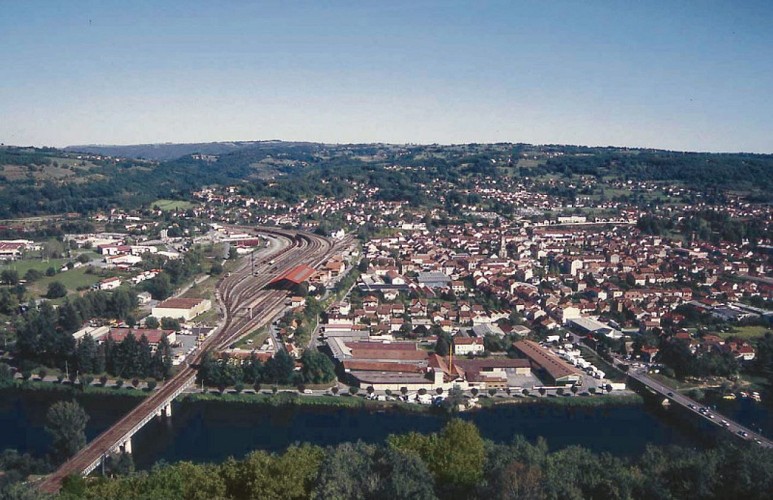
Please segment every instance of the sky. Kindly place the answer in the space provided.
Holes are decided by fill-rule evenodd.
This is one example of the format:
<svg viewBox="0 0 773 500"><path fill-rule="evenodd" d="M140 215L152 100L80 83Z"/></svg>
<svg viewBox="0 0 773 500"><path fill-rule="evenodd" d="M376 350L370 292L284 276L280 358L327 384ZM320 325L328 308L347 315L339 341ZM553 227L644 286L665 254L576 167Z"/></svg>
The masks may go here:
<svg viewBox="0 0 773 500"><path fill-rule="evenodd" d="M773 152L773 1L758 1L484 1L226 1L0 1L0 143L20 145L124 144L282 139L337 143L430 143L509 142L644 147L698 151Z"/></svg>

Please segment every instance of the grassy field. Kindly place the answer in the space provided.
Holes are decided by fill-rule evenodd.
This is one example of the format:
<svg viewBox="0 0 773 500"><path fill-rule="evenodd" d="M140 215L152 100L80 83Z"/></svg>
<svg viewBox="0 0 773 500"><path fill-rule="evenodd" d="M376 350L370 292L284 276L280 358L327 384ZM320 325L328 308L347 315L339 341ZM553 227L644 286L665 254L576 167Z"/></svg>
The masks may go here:
<svg viewBox="0 0 773 500"><path fill-rule="evenodd" d="M749 339L761 337L767 332L772 330L768 327L762 326L737 326L732 328L729 332L721 332L717 334L723 338L731 337L739 337L745 339Z"/></svg>
<svg viewBox="0 0 773 500"><path fill-rule="evenodd" d="M252 332L237 342L236 345L237 348L259 348L265 342L269 335L265 326L256 330ZM252 339L252 344L247 342Z"/></svg>
<svg viewBox="0 0 773 500"><path fill-rule="evenodd" d="M180 200L176 200L160 199L151 203L151 207L157 207L163 211L186 210L195 206L195 204L188 201Z"/></svg>
<svg viewBox="0 0 773 500"><path fill-rule="evenodd" d="M0 271L7 269L13 269L17 271L21 280L28 270L33 269L37 270L43 273L50 267L54 267L57 271L68 261L65 259L48 259L44 260L36 259L28 259L11 262L0 267Z"/></svg>
<svg viewBox="0 0 773 500"><path fill-rule="evenodd" d="M43 295L46 293L49 283L56 281L61 282L67 289L69 294L76 293L78 288L83 287L89 287L104 278L102 276L90 274L86 274L86 266L70 270L56 274L55 276L42 278L29 286L30 291L38 295Z"/></svg>

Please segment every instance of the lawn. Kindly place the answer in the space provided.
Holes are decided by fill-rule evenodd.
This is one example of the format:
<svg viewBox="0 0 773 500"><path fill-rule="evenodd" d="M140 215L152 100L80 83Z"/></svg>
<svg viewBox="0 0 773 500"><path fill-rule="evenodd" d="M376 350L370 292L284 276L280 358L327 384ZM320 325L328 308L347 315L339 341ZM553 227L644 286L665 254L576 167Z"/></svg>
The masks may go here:
<svg viewBox="0 0 773 500"><path fill-rule="evenodd" d="M46 276L28 286L31 292L37 296L42 296L46 293L49 283L56 281L61 282L67 289L69 294L77 293L78 287L89 287L104 278L95 274L86 274L87 266L66 271L51 277Z"/></svg>
<svg viewBox="0 0 773 500"><path fill-rule="evenodd" d="M735 326L728 332L721 332L717 334L723 338L732 337L739 337L743 339L749 339L761 337L767 332L772 330L768 327L764 326Z"/></svg>
<svg viewBox="0 0 773 500"><path fill-rule="evenodd" d="M157 207L163 211L186 210L195 206L195 204L188 201L182 200L178 200L160 199L151 203L151 207Z"/></svg>
<svg viewBox="0 0 773 500"><path fill-rule="evenodd" d="M35 269L43 273L50 267L54 267L57 271L68 261L65 259L47 259L43 260L37 259L27 259L23 260L11 262L0 267L0 271L7 269L15 269L18 273L20 279L23 279L24 274L30 269Z"/></svg>

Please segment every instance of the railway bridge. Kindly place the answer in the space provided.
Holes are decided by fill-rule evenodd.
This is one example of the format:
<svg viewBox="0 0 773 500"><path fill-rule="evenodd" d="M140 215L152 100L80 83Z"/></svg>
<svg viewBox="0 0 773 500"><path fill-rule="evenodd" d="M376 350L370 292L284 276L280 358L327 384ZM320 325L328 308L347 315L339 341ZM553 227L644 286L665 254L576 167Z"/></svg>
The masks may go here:
<svg viewBox="0 0 773 500"><path fill-rule="evenodd" d="M278 275L299 264L317 266L330 257L338 248L325 238L306 233L269 228L251 228L259 233L269 234L278 248L273 248L264 259L272 261L271 271L255 276L251 262L244 262L231 274L222 278L217 287L216 294L222 316L221 323L207 338L197 351L189 355L175 375L112 426L88 444L53 473L47 476L37 485L39 490L49 493L58 492L65 477L74 474L86 475L98 468L109 454L119 451L131 453L131 438L148 422L157 416L171 417L171 402L195 382L196 372L195 367L207 349L221 349L248 333L272 320L285 309L286 292L265 289L266 285ZM250 314L242 314L249 307Z"/></svg>

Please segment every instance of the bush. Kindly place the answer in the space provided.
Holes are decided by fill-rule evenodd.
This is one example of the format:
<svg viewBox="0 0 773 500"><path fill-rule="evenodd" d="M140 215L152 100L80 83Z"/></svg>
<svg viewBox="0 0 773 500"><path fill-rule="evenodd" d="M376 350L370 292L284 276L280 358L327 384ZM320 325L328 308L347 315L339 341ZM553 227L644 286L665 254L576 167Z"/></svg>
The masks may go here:
<svg viewBox="0 0 773 500"><path fill-rule="evenodd" d="M349 393L353 396L357 394L359 391L359 387L353 386L352 385L349 389Z"/></svg>
<svg viewBox="0 0 773 500"><path fill-rule="evenodd" d="M58 281L53 282L49 283L46 295L46 298L53 299L59 298L63 297L67 295L67 289L62 283Z"/></svg>
<svg viewBox="0 0 773 500"><path fill-rule="evenodd" d="M240 394L244 389L244 384L241 382L239 382L234 385L234 388L237 394Z"/></svg>
<svg viewBox="0 0 773 500"><path fill-rule="evenodd" d="M154 379L152 379L147 382L147 389L150 393L151 392L157 387L157 381Z"/></svg>
<svg viewBox="0 0 773 500"><path fill-rule="evenodd" d="M438 387L436 390L436 392L438 395L442 395L443 393L443 389L442 387Z"/></svg>
<svg viewBox="0 0 773 500"><path fill-rule="evenodd" d="M46 377L47 373L47 371L46 370L41 368L38 372L38 376L40 380L42 380Z"/></svg>
<svg viewBox="0 0 773 500"><path fill-rule="evenodd" d="M100 383L103 387L106 386L107 382L108 382L108 378L106 375L102 375L99 379Z"/></svg>
<svg viewBox="0 0 773 500"><path fill-rule="evenodd" d="M489 395L493 397L497 392L497 389L495 388L490 388L488 391Z"/></svg>
<svg viewBox="0 0 773 500"><path fill-rule="evenodd" d="M121 388L124 384L124 380L119 378L120 379L116 380L115 385L116 388Z"/></svg>
<svg viewBox="0 0 773 500"><path fill-rule="evenodd" d="M418 394L424 396L422 395L426 395L427 391L425 388L421 388L418 390Z"/></svg>
<svg viewBox="0 0 773 500"><path fill-rule="evenodd" d="M134 378L131 383L134 388L136 388L138 387L140 382L138 378Z"/></svg>

